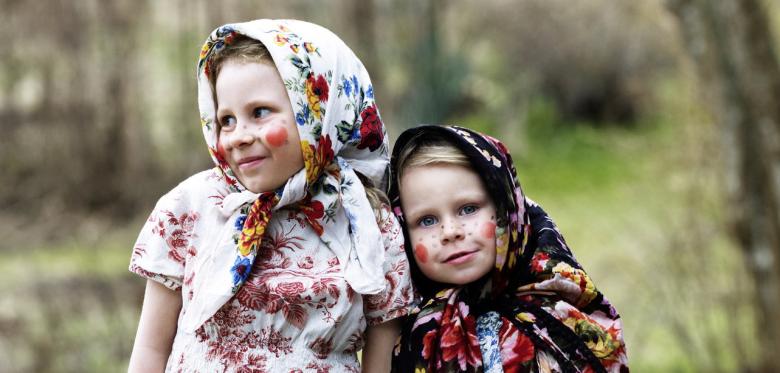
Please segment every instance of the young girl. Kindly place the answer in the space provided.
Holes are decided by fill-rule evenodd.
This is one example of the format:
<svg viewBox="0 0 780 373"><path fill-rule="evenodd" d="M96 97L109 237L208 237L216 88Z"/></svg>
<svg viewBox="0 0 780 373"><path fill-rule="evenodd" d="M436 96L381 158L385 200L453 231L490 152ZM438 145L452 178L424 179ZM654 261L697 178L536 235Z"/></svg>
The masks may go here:
<svg viewBox="0 0 780 373"><path fill-rule="evenodd" d="M392 169L397 177L391 188L394 211L404 227L407 255L412 259L412 279L424 299L408 318L394 353L393 370L399 372L427 372L452 371L477 372L615 372L628 370L620 318L579 265L552 221L540 207L525 197L517 180L512 160L505 146L492 138L461 127L422 126L405 131L398 139L393 152Z"/></svg>
<svg viewBox="0 0 780 373"><path fill-rule="evenodd" d="M217 167L190 177L160 199L136 242L129 270L149 279L129 371L244 372L357 372L360 368L356 352L362 348L363 371L380 372L390 369L391 350L400 324L396 318L406 315L412 294L401 229L377 187L390 165L385 129L379 117L368 73L352 51L336 36L322 27L295 20L259 20L251 22L226 25L214 30L202 48L198 65L199 101L202 126L208 148Z"/></svg>

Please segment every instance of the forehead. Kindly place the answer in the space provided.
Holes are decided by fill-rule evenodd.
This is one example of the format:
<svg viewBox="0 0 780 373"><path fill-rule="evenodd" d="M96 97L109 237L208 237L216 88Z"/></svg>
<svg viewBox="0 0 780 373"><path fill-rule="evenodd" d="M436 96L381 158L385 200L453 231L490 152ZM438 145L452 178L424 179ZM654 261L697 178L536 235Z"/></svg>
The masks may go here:
<svg viewBox="0 0 780 373"><path fill-rule="evenodd" d="M455 164L441 163L432 163L430 164L410 167L406 168L399 182L400 191L403 196L408 199L409 194L429 196L432 195L439 199L450 197L455 197L463 194L474 193L487 193L482 180L478 173L470 167Z"/></svg>

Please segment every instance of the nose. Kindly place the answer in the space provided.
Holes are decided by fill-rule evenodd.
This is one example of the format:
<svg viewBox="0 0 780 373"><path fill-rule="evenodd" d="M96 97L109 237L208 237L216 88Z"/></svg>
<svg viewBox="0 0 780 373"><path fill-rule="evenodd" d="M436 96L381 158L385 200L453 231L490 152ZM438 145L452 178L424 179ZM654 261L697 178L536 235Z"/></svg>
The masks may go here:
<svg viewBox="0 0 780 373"><path fill-rule="evenodd" d="M229 144L231 148L238 148L252 143L256 140L254 136L247 126L246 122L241 121L236 124L236 128L228 133L227 138L227 144Z"/></svg>
<svg viewBox="0 0 780 373"><path fill-rule="evenodd" d="M449 219L441 226L442 232L441 238L442 244L452 243L464 239L464 231L461 223L453 219Z"/></svg>

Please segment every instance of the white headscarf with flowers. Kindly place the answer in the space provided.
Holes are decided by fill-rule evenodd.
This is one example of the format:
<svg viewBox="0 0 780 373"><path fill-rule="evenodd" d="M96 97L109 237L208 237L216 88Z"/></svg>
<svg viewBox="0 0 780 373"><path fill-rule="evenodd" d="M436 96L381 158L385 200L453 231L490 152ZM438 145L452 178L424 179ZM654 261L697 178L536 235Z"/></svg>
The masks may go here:
<svg viewBox="0 0 780 373"><path fill-rule="evenodd" d="M374 295L384 289L383 263L384 257L382 238L371 206L356 171L379 185L386 173L389 163L388 145L384 126L377 110L369 75L357 57L337 36L322 27L301 21L264 19L243 23L229 24L218 28L210 35L202 49L198 66L198 96L202 128L211 156L221 172L222 189L228 191L222 202L221 213L228 219L220 232L201 250L194 265L199 274L194 280L194 294L180 325L188 331L194 331L236 293L249 274L267 224L273 212L281 207L296 208L303 212L323 243L334 251L342 264L344 278L357 293ZM257 194L245 189L217 151L217 128L215 124L215 105L208 79L209 59L214 51L224 47L237 33L261 41L269 51L286 87L296 119L305 166L276 191Z"/></svg>

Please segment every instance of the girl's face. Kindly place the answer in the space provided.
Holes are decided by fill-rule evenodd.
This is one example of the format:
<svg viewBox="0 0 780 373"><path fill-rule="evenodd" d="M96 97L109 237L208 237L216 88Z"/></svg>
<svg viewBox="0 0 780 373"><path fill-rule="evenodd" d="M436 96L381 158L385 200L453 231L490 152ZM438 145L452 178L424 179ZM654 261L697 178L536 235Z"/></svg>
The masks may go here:
<svg viewBox="0 0 780 373"><path fill-rule="evenodd" d="M215 88L218 105L216 117L220 127L218 142L218 150L226 160L240 182L249 190L256 193L271 191L283 186L286 181L304 166L299 136L293 111L285 87L277 70L273 64L226 61L222 67L215 84Z"/></svg>
<svg viewBox="0 0 780 373"><path fill-rule="evenodd" d="M479 279L494 267L496 254L496 239L495 208L492 200L486 191L479 176L468 167L450 164L437 163L405 169L400 184L401 202L416 262L423 273L430 279L447 284L463 285Z"/></svg>

